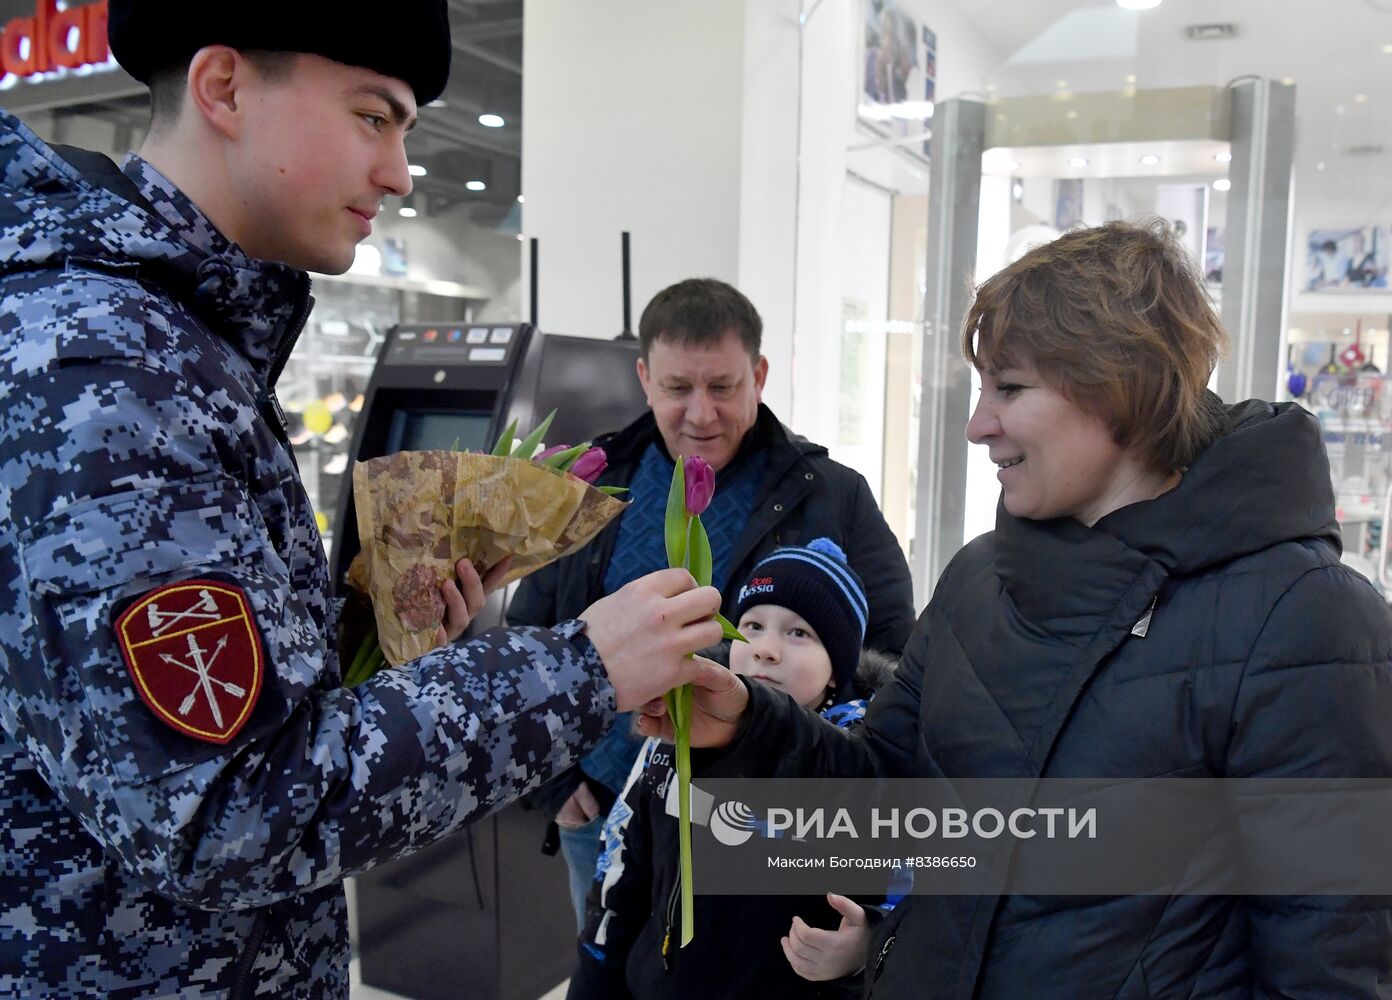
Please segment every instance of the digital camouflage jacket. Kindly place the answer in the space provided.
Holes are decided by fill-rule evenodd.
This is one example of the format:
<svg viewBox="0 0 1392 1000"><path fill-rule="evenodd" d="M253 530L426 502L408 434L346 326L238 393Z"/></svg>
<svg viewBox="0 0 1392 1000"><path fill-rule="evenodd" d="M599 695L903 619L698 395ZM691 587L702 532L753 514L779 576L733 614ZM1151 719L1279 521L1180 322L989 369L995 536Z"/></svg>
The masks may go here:
<svg viewBox="0 0 1392 1000"><path fill-rule="evenodd" d="M492 632L344 690L322 546L270 389L310 309L309 281L300 270L251 259L221 236L189 199L138 157L119 170L108 158L78 150L49 148L19 121L0 112L0 963L0 995L34 997L347 997L348 950L343 877L433 841L534 786L593 744L613 718L613 693L580 623Z"/></svg>

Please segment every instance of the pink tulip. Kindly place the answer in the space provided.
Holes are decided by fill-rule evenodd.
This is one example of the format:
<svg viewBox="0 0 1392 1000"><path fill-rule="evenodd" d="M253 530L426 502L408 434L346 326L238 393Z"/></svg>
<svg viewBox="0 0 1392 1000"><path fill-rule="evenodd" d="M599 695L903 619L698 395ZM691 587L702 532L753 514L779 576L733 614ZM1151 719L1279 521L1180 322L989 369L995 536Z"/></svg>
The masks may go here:
<svg viewBox="0 0 1392 1000"><path fill-rule="evenodd" d="M693 456L684 459L685 503L687 514L694 516L700 516L710 504L715 490L715 473L711 466L702 458Z"/></svg>
<svg viewBox="0 0 1392 1000"><path fill-rule="evenodd" d="M607 467L607 456L603 448L596 447L588 450L579 457L569 469L570 473L589 483L593 483Z"/></svg>
<svg viewBox="0 0 1392 1000"><path fill-rule="evenodd" d="M569 449L569 445L562 444L549 447L532 457L532 461L538 463L551 456Z"/></svg>

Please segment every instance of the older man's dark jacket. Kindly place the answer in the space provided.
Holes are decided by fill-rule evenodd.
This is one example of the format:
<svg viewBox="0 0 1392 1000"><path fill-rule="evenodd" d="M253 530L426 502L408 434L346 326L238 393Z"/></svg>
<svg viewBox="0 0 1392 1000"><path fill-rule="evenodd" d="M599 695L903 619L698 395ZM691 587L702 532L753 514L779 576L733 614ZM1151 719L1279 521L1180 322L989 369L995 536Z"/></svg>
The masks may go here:
<svg viewBox="0 0 1392 1000"><path fill-rule="evenodd" d="M909 637L915 620L910 573L901 547L885 521L863 476L828 457L827 449L790 432L763 404L746 447L762 447L766 453L764 481L731 562L723 609L727 616L733 614L735 594L758 560L780 545L801 545L824 535L838 542L865 586L870 611L865 646L898 655ZM573 617L603 595L602 582L618 535L618 518L584 549L525 578L507 610L508 621L519 624L550 624ZM622 430L595 440L607 453L609 465L598 484L627 486L648 443L661 440L651 412Z"/></svg>

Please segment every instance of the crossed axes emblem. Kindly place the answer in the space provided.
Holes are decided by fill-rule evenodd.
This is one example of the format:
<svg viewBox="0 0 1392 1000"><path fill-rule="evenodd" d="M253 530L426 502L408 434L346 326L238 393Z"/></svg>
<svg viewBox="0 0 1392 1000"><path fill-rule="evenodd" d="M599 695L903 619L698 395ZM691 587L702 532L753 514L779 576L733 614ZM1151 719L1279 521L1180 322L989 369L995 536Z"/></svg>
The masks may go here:
<svg viewBox="0 0 1392 1000"><path fill-rule="evenodd" d="M245 698L247 691L240 685L217 678L210 673L218 657L226 647L228 639L224 634L210 652L200 646L195 635L190 633L186 636L190 663L166 653L159 654L162 661L195 675L197 679L192 689L178 707L178 714L186 718L196 705L200 691L206 697L216 726L223 727L224 722L214 687L236 698ZM202 589L194 604L184 611L161 610L155 602L147 607L147 619L153 636L160 636L177 624L191 620L217 620L222 617L215 599L207 589Z"/></svg>

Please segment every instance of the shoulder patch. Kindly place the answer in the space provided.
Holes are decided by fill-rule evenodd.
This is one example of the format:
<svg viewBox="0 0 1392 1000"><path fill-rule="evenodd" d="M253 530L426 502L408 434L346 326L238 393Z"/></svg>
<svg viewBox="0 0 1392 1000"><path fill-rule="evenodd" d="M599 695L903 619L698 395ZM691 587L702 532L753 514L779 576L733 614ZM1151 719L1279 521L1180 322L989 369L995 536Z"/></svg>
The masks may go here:
<svg viewBox="0 0 1392 1000"><path fill-rule="evenodd" d="M162 586L147 592L117 614L114 628L121 653L141 699L160 720L185 735L209 743L228 744L249 720L261 690L266 665L262 643L247 597L241 587L222 581L196 578Z"/></svg>

